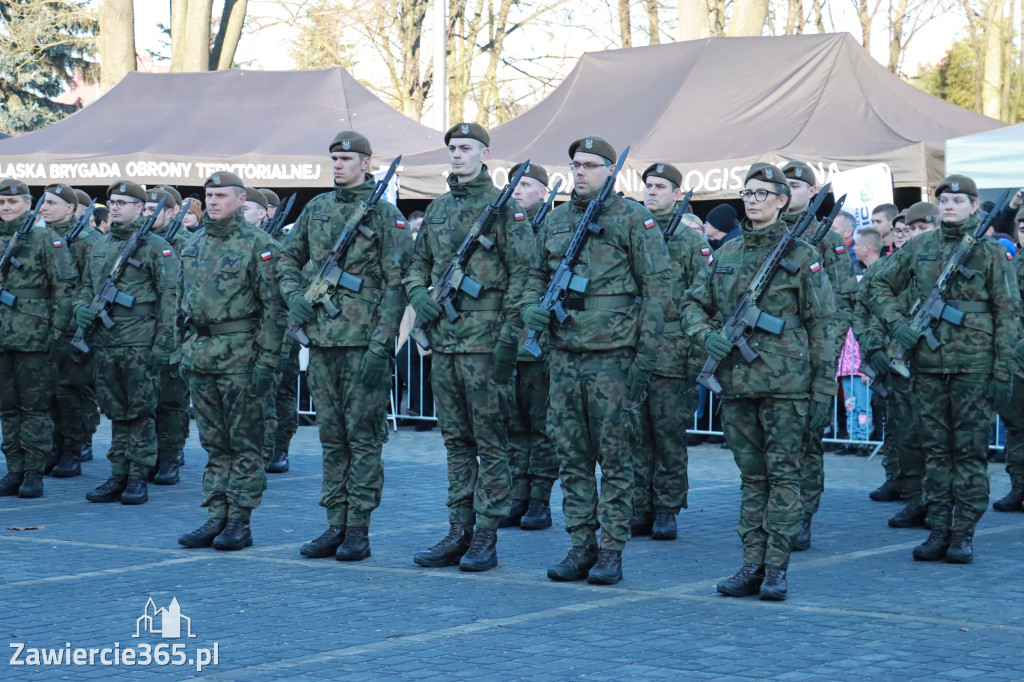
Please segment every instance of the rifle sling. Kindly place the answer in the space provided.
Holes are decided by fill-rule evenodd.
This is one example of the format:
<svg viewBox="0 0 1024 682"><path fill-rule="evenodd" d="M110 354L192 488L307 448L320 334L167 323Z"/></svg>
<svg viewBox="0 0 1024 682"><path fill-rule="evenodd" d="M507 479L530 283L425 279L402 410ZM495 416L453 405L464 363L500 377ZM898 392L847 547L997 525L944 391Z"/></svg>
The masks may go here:
<svg viewBox="0 0 1024 682"><path fill-rule="evenodd" d="M563 302L563 307L567 310L575 310L579 311L588 310L613 310L638 304L640 297L636 295L624 294L618 294L616 295L591 295L584 297L567 297Z"/></svg>
<svg viewBox="0 0 1024 682"><path fill-rule="evenodd" d="M198 336L206 337L236 333L247 332L255 328L258 322L255 318L243 318L245 319L233 320L220 323L203 325L192 323L188 323L188 328Z"/></svg>
<svg viewBox="0 0 1024 682"><path fill-rule="evenodd" d="M467 295L461 294L455 298L455 303L456 307L460 312L471 311L497 311L503 309L504 291L492 291L483 293L479 298L474 299Z"/></svg>
<svg viewBox="0 0 1024 682"><path fill-rule="evenodd" d="M132 307L128 308L119 305L115 305L110 309L109 314L114 317L155 316L156 308L156 304L150 303L135 303Z"/></svg>
<svg viewBox="0 0 1024 682"><path fill-rule="evenodd" d="M50 294L48 290L44 288L10 288L5 290L18 298L27 299L50 299Z"/></svg>
<svg viewBox="0 0 1024 682"><path fill-rule="evenodd" d="M966 301L950 300L945 303L953 308L965 313L990 313L990 308L988 302L980 301Z"/></svg>

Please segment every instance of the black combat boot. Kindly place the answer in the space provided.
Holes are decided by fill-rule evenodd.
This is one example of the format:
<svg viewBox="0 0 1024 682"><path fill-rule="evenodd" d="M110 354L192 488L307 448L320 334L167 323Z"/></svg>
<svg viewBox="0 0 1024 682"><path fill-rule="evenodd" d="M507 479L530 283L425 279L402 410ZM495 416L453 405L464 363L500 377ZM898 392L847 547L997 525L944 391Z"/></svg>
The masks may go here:
<svg viewBox="0 0 1024 682"><path fill-rule="evenodd" d="M120 476L116 476L112 475L107 481L86 495L88 501L100 503L111 503L119 500L127 485L128 476L124 475Z"/></svg>
<svg viewBox="0 0 1024 682"><path fill-rule="evenodd" d="M522 530L539 530L548 528L552 526L552 519L549 501L538 499L530 499L528 510L523 516L519 525Z"/></svg>
<svg viewBox="0 0 1024 682"><path fill-rule="evenodd" d="M551 566L547 572L549 579L556 581L581 581L586 579L591 568L596 564L598 556L598 549L596 545L573 546L565 558L558 564Z"/></svg>
<svg viewBox="0 0 1024 682"><path fill-rule="evenodd" d="M13 496L17 496L20 487L24 479L24 474L20 472L15 473L9 472L0 481L0 497Z"/></svg>
<svg viewBox="0 0 1024 682"><path fill-rule="evenodd" d="M973 558L973 531L969 531L957 529L953 529L948 549L946 553L946 559L947 563L964 564L972 563Z"/></svg>
<svg viewBox="0 0 1024 682"><path fill-rule="evenodd" d="M765 566L756 564L744 564L735 575L717 584L717 592L728 596L739 597L751 596L758 593L765 574Z"/></svg>
<svg viewBox="0 0 1024 682"><path fill-rule="evenodd" d="M949 526L943 526L939 527L933 527L927 540L913 549L913 559L920 561L937 561L945 557L951 541L950 538L951 534Z"/></svg>
<svg viewBox="0 0 1024 682"><path fill-rule="evenodd" d="M121 503L125 505L138 505L143 504L148 501L148 490L145 478L141 475L133 474L128 477L125 489L121 495Z"/></svg>
<svg viewBox="0 0 1024 682"><path fill-rule="evenodd" d="M182 546L190 548L202 548L212 546L213 541L224 529L227 522L227 518L210 518L201 526L197 529L179 537L178 542Z"/></svg>
<svg viewBox="0 0 1024 682"><path fill-rule="evenodd" d="M301 555L309 558L326 558L334 555L338 548L343 543L345 536L345 526L341 525L330 525L319 537L302 545L300 552Z"/></svg>
<svg viewBox="0 0 1024 682"><path fill-rule="evenodd" d="M60 461L61 457L62 448L56 444L55 444L48 453L45 460L43 473L49 476Z"/></svg>
<svg viewBox="0 0 1024 682"><path fill-rule="evenodd" d="M784 601L788 593L788 586L786 578L786 570L772 565L764 565L765 576L760 588L759 599L766 601Z"/></svg>
<svg viewBox="0 0 1024 682"><path fill-rule="evenodd" d="M1024 511L1021 506L1024 505L1024 487L1013 485L1007 495L993 503L993 509L1005 512Z"/></svg>
<svg viewBox="0 0 1024 682"><path fill-rule="evenodd" d="M886 480L882 485L869 493L869 499L881 502L894 502L902 500L897 482L893 480Z"/></svg>
<svg viewBox="0 0 1024 682"><path fill-rule="evenodd" d="M158 464L155 475L154 474L152 481L158 485L173 485L178 483L180 478L177 461L173 460L166 461L160 460Z"/></svg>
<svg viewBox="0 0 1024 682"><path fill-rule="evenodd" d="M654 520L654 514L650 509L646 511L635 513L630 522L630 531L632 537L650 536L652 532Z"/></svg>
<svg viewBox="0 0 1024 682"><path fill-rule="evenodd" d="M63 447L60 459L57 465L53 468L51 472L54 477L61 478L69 478L81 475L80 452L80 448L76 446L74 447Z"/></svg>
<svg viewBox="0 0 1024 682"><path fill-rule="evenodd" d="M38 472L25 472L23 480L18 490L18 498L37 498L43 496L43 487L42 474Z"/></svg>
<svg viewBox="0 0 1024 682"><path fill-rule="evenodd" d="M451 523L448 535L438 543L426 550L418 553L414 557L414 563L426 567L442 567L453 566L459 563L462 557L469 549L473 536L473 525L469 523Z"/></svg>
<svg viewBox="0 0 1024 682"><path fill-rule="evenodd" d="M513 500L511 509L508 515L499 521L498 528L519 527L522 518L528 510L528 500Z"/></svg>
<svg viewBox="0 0 1024 682"><path fill-rule="evenodd" d="M898 512L888 520L888 526L895 528L901 528L924 527L927 513L925 507L919 507L910 505L906 505L903 509Z"/></svg>
<svg viewBox="0 0 1024 682"><path fill-rule="evenodd" d="M591 584L602 585L615 585L623 579L621 556L621 551L606 549L601 548L599 551L596 564L590 570L587 577L587 582Z"/></svg>
<svg viewBox="0 0 1024 682"><path fill-rule="evenodd" d="M498 558L496 550L497 533L496 529L481 529L477 527L474 532L472 541L469 548L460 560L459 566L461 571L478 572L483 572L496 567L498 563Z"/></svg>
<svg viewBox="0 0 1024 682"><path fill-rule="evenodd" d="M793 545L792 550L795 551L805 551L811 547L811 519L804 519L801 529Z"/></svg>
<svg viewBox="0 0 1024 682"><path fill-rule="evenodd" d="M284 473L288 471L290 467L288 452L284 451L276 453L271 459L266 469L267 473Z"/></svg>
<svg viewBox="0 0 1024 682"><path fill-rule="evenodd" d="M229 518L222 532L213 539L212 543L213 549L228 551L237 551L252 546L253 542L249 522L238 519Z"/></svg>
<svg viewBox="0 0 1024 682"><path fill-rule="evenodd" d="M361 561L371 556L371 550L368 538L368 527L362 526L346 526L344 530L344 540L340 546L336 549L335 558L339 561Z"/></svg>
<svg viewBox="0 0 1024 682"><path fill-rule="evenodd" d="M93 461L93 448L91 438L90 441L81 447L79 460L80 462Z"/></svg>
<svg viewBox="0 0 1024 682"><path fill-rule="evenodd" d="M655 513L655 518L653 523L651 536L653 540L677 540L677 530L676 515L672 511L664 509L657 509Z"/></svg>
<svg viewBox="0 0 1024 682"><path fill-rule="evenodd" d="M184 450L182 449L177 452L177 465L179 468L185 466L185 459Z"/></svg>

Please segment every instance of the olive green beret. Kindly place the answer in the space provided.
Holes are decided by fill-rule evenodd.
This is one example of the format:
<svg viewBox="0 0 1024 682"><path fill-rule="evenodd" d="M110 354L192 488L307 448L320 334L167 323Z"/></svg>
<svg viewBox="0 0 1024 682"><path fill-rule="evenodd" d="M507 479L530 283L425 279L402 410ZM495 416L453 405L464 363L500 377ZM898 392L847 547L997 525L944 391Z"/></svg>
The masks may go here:
<svg viewBox="0 0 1024 682"><path fill-rule="evenodd" d="M237 174L225 171L221 171L212 174L204 183L204 187L233 187L244 188L244 182Z"/></svg>
<svg viewBox="0 0 1024 682"><path fill-rule="evenodd" d="M74 189L67 185L62 183L57 183L46 186L43 193L50 193L70 204L77 205L78 201L77 195Z"/></svg>
<svg viewBox="0 0 1024 682"><path fill-rule="evenodd" d="M570 144L568 151L569 158L573 159L576 151L594 154L604 157L609 163L615 163L618 155L610 143L602 137L593 136L579 139Z"/></svg>
<svg viewBox="0 0 1024 682"><path fill-rule="evenodd" d="M88 206L92 201L91 195L80 189L74 188L75 193L77 197L77 202L79 205Z"/></svg>
<svg viewBox="0 0 1024 682"><path fill-rule="evenodd" d="M975 181L967 176L954 174L948 176L936 187L935 196L938 197L943 193L947 192L952 193L961 193L970 195L974 197L978 197L978 190Z"/></svg>
<svg viewBox="0 0 1024 682"><path fill-rule="evenodd" d="M145 201L148 203L157 203L163 200L165 209L174 206L173 197L166 189L160 188L147 189Z"/></svg>
<svg viewBox="0 0 1024 682"><path fill-rule="evenodd" d="M547 171L541 166L531 162L528 170L524 173L524 177L531 177L547 187L549 179ZM510 178L517 172L522 165L521 163L513 165L509 172Z"/></svg>
<svg viewBox="0 0 1024 682"><path fill-rule="evenodd" d="M921 221L938 226L940 220L938 207L931 203L922 201L916 203L905 211L905 223L909 225L915 222Z"/></svg>
<svg viewBox="0 0 1024 682"><path fill-rule="evenodd" d="M7 196L30 195L30 190L26 184L16 179L5 179L0 182L0 196Z"/></svg>
<svg viewBox="0 0 1024 682"><path fill-rule="evenodd" d="M140 201L146 202L146 193L144 188L139 184L129 180L118 180L111 184L107 189L107 197L108 199L115 194L131 197Z"/></svg>
<svg viewBox="0 0 1024 682"><path fill-rule="evenodd" d="M756 162L750 166L745 177L744 184L752 179L766 182L785 185L786 178L782 171L772 164L761 162Z"/></svg>
<svg viewBox="0 0 1024 682"><path fill-rule="evenodd" d="M891 222L894 227L898 223L902 223L907 224L906 215L905 211L898 214L893 218Z"/></svg>
<svg viewBox="0 0 1024 682"><path fill-rule="evenodd" d="M267 200L264 194L259 190L253 187L245 187L244 189L246 196L246 201L250 201L258 204L267 209Z"/></svg>
<svg viewBox="0 0 1024 682"><path fill-rule="evenodd" d="M804 163L796 161L791 161L784 165L781 169L784 176L788 179L800 180L805 182L812 186L816 184L816 177L813 169L808 165Z"/></svg>
<svg viewBox="0 0 1024 682"><path fill-rule="evenodd" d="M175 206L180 206L182 202L182 198L177 189L169 185L159 185L156 189L166 191L170 198L169 206L172 202Z"/></svg>
<svg viewBox="0 0 1024 682"><path fill-rule="evenodd" d="M258 191L262 193L266 199L269 206L273 207L277 207L280 203L280 199L276 192L270 189L262 188L258 188Z"/></svg>
<svg viewBox="0 0 1024 682"><path fill-rule="evenodd" d="M482 125L475 123L460 122L451 127L445 134L444 139L446 146L452 138L466 138L475 139L483 143L488 148L491 142L487 131Z"/></svg>
<svg viewBox="0 0 1024 682"><path fill-rule="evenodd" d="M355 152L371 156L372 152L371 146L369 141L365 136L353 131L342 131L337 134L332 141L329 147L329 152L344 151L348 151Z"/></svg>
<svg viewBox="0 0 1024 682"><path fill-rule="evenodd" d="M1024 220L1024 207L1020 208L1022 209L1019 209L1015 217L1015 222L1019 222L1023 220Z"/></svg>
<svg viewBox="0 0 1024 682"><path fill-rule="evenodd" d="M681 171L672 164L664 163L655 163L648 167L642 174L642 179L645 183L647 178L652 176L665 179L679 187L682 185L682 176Z"/></svg>

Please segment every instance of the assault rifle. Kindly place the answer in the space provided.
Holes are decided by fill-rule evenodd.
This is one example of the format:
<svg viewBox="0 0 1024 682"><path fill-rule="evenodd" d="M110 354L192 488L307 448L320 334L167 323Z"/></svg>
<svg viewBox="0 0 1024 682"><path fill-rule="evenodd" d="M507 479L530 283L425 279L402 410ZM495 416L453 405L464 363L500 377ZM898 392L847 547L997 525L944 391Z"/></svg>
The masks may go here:
<svg viewBox="0 0 1024 682"><path fill-rule="evenodd" d="M343 264L348 251L355 239L357 233L361 233L368 238L375 236L372 230L361 224L366 216L372 212L383 195L401 160L400 156L393 161L384 178L377 182L371 194L356 207L317 274L302 295L311 306L322 305L331 318L337 317L341 311L330 299L339 286L356 293L361 290L364 279L344 271ZM305 332L301 323L293 320L285 333L306 348L309 343L309 339ZM285 206L285 212L290 208L290 203Z"/></svg>
<svg viewBox="0 0 1024 682"><path fill-rule="evenodd" d="M487 235L496 219L504 208L522 177L529 169L530 161L526 160L509 180L495 201L486 205L478 217L456 252L448 266L435 285L430 295L442 307L449 322L454 322L460 318L461 314L456 304L456 296L461 292L475 299L483 292L483 286L465 272L466 265L479 246L487 250L494 248L494 241ZM418 318L409 335L423 350L429 350L429 342L423 330L425 325L422 319Z"/></svg>
<svg viewBox="0 0 1024 682"><path fill-rule="evenodd" d="M780 237L763 263L723 327L722 333L728 341L738 347L743 358L748 364L753 362L760 356L749 347L747 339L756 328L777 335L781 334L785 327L785 321L761 311L757 305L779 267L791 274L796 274L800 267L787 260L786 256L791 246L803 233L814 219L830 189L830 183L820 191L812 204L801 213L792 231L786 232ZM697 378L697 382L717 394L723 389L714 374L721 361L709 356Z"/></svg>
<svg viewBox="0 0 1024 682"><path fill-rule="evenodd" d="M683 216L686 212L689 206L693 191L691 188L673 212L663 234L664 239L666 243L670 241L674 235Z"/></svg>
<svg viewBox="0 0 1024 682"><path fill-rule="evenodd" d="M45 197L40 197L29 217L22 227L13 234L0 260L0 282L5 286L7 276L12 266L16 269L22 269L23 263L15 256L20 240L27 235L34 226L43 203ZM0 289L0 303L13 307L17 297L2 285Z"/></svg>
<svg viewBox="0 0 1024 682"><path fill-rule="evenodd" d="M63 236L62 240L66 247L70 247L78 237L83 229L88 225L93 212L96 201L94 198L85 212L76 223L72 230Z"/></svg>
<svg viewBox="0 0 1024 682"><path fill-rule="evenodd" d="M1006 189L986 218L973 233L964 235L928 295L923 299L918 299L907 313L907 323L914 332L923 337L932 351L936 350L943 344L935 337L933 329L943 320L955 326L961 326L967 313L945 302L945 296L954 275L958 272L966 279L971 280L975 273L963 265L974 245L981 240L992 223L996 215L1005 204L1010 190ZM892 370L905 377L910 378L910 371L905 358L909 350L893 338L886 350Z"/></svg>
<svg viewBox="0 0 1024 682"><path fill-rule="evenodd" d="M137 231L130 237L122 248L110 272L89 305L89 309L98 315L106 328L111 329L116 324L108 313L115 304L130 309L134 304L136 297L118 290L117 284L128 265L141 268L143 264L134 257L136 251L143 244L157 217L163 208L167 197L160 200L154 211ZM83 339L87 329L79 327L71 341L72 345L85 353L89 353L89 347Z"/></svg>
<svg viewBox="0 0 1024 682"><path fill-rule="evenodd" d="M564 301L570 292L584 296L589 288L590 280L572 272L590 234L601 234L604 230L596 222L614 188L615 180L623 165L629 151L628 146L621 154L613 171L606 179L598 194L590 201L586 210L580 219L558 267L555 271L546 291L539 301L540 308L553 312L559 323L565 323L570 316L564 307ZM523 348L536 358L540 358L543 352L538 339L539 334L534 330L530 330Z"/></svg>
<svg viewBox="0 0 1024 682"><path fill-rule="evenodd" d="M272 238L276 238L280 233L284 226L288 215L295 201L296 194L294 192L289 198L280 205L275 213L274 217L269 220L266 231Z"/></svg>
<svg viewBox="0 0 1024 682"><path fill-rule="evenodd" d="M552 207L553 202L562 183L561 179L559 179L550 193L547 201L543 203L531 223L532 229L535 235L543 223Z"/></svg>

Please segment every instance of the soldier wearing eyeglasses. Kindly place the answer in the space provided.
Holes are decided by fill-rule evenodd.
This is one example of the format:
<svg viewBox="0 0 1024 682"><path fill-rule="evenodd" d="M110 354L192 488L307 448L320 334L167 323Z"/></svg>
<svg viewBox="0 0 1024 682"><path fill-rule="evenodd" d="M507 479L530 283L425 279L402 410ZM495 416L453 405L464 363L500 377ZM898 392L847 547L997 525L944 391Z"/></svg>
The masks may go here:
<svg viewBox="0 0 1024 682"><path fill-rule="evenodd" d="M785 255L790 268L778 268L757 304L761 311L785 323L780 334L755 328L746 341L759 357L748 363L718 328L720 317L730 315L769 252L789 228L782 216L788 206L791 191L781 170L767 163L755 163L749 168L741 194L746 214L740 238L723 245L703 282L687 291L688 298L683 318L689 335L720 363L716 376L722 387L722 424L741 475L742 497L738 530L743 546L743 565L737 573L718 585L719 593L737 597L758 594L765 600L784 600L788 593L787 572L792 544L801 529L800 463L803 456L806 430L820 428L828 417L836 387L836 341L834 331L835 297L816 248L798 239Z"/></svg>

